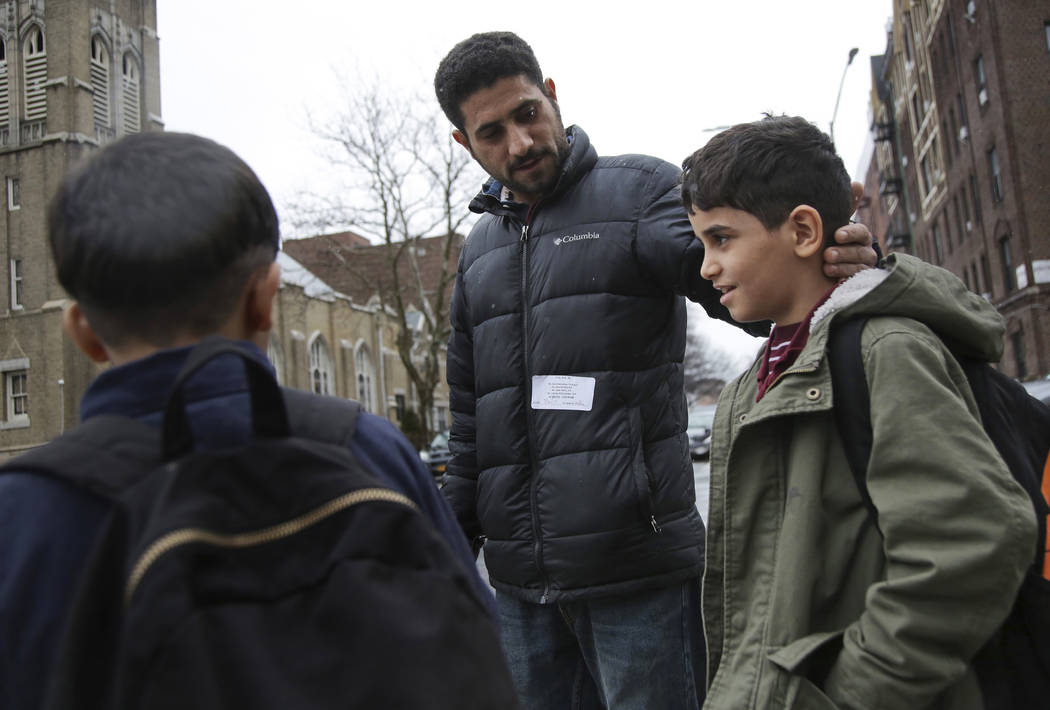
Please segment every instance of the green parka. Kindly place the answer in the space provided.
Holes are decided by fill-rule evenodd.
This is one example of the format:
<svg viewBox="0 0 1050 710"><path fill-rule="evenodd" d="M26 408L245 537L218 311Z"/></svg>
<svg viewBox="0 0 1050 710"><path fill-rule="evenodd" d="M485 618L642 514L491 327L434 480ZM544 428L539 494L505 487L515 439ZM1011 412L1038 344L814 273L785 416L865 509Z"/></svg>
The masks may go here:
<svg viewBox="0 0 1050 710"><path fill-rule="evenodd" d="M981 696L969 660L1006 616L1031 558L1036 528L1030 503L983 432L966 377L933 330L959 342L968 355L994 363L1001 356L1003 324L995 309L947 272L910 257L893 256L888 270L868 270L842 284L814 315L807 346L780 380L756 403L758 362L723 391L714 423L706 571L702 586L709 664L707 709L833 708L874 710L982 708ZM873 525L846 462L833 417L833 394L825 349L831 319L859 313L872 314L862 338L874 440L867 481L882 533Z"/></svg>

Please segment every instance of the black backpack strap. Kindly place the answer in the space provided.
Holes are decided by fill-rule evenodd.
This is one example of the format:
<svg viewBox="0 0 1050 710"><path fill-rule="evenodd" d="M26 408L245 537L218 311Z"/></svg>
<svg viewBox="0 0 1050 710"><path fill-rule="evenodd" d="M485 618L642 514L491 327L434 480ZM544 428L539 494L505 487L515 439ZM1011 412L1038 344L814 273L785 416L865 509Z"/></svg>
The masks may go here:
<svg viewBox="0 0 1050 710"><path fill-rule="evenodd" d="M878 515L866 484L867 471L873 444L873 435L870 411L870 397L865 374L861 344L861 336L868 317L858 316L840 322L832 321L827 350L833 390L833 413L847 460L859 492L877 528Z"/></svg>
<svg viewBox="0 0 1050 710"><path fill-rule="evenodd" d="M204 338L191 351L171 387L165 409L162 430L163 451L165 460L173 460L193 449L193 438L186 407L183 388L196 372L213 359L223 355L235 355L241 359L245 370L250 401L253 433L261 437L281 437L289 435L289 427L280 389L271 369L234 341L215 335Z"/></svg>
<svg viewBox="0 0 1050 710"><path fill-rule="evenodd" d="M361 410L360 402L315 394L298 390L282 387L281 391L288 416L289 424L293 435L343 446L347 446L355 433L357 420Z"/></svg>

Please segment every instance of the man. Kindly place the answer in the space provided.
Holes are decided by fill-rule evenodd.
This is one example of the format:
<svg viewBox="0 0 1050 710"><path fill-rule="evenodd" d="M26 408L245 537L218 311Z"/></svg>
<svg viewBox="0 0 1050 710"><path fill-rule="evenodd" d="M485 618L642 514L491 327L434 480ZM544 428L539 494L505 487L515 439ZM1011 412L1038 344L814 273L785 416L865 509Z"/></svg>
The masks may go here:
<svg viewBox="0 0 1050 710"><path fill-rule="evenodd" d="M435 77L435 91L458 141L492 177L470 207L483 214L461 252L452 306L447 372L453 418L446 495L469 538L485 541L485 558L501 617L503 643L524 707L698 708L703 699L705 650L699 611L699 578L703 568L704 528L697 510L687 441L682 359L685 346L685 296L702 304L710 315L732 322L715 289L699 275L703 254L678 198L679 169L659 159L636 155L600 159L579 126L563 129L553 80L544 79L530 46L511 32L477 34L459 44L442 60ZM830 250L829 276L846 277L876 259L865 227L843 229L838 241L861 244ZM750 330L765 335L768 324Z"/></svg>

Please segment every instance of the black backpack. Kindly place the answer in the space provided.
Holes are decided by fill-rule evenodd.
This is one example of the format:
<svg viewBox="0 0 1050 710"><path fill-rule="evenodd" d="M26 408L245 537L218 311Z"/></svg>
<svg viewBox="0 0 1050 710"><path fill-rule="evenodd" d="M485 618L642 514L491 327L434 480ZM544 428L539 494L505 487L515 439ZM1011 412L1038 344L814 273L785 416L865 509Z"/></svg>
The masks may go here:
<svg viewBox="0 0 1050 710"><path fill-rule="evenodd" d="M39 472L84 488L112 503L112 511L77 584L47 696L50 708L195 708L515 708L517 704L493 620L459 562L413 502L379 482L355 460L346 445L354 430L358 404L279 388L269 370L229 341L211 337L194 349L172 388L161 432L133 419L99 415L49 445L7 464L7 469ZM181 387L198 368L216 356L231 353L243 358L248 376L254 437L241 447L210 452L195 451Z"/></svg>
<svg viewBox="0 0 1050 710"><path fill-rule="evenodd" d="M973 664L981 686L986 708L996 710L1044 708L1050 700L1050 581L1044 575L1047 536L1046 529L1050 507L1042 492L1042 478L1050 450L1050 408L1028 394L1024 387L989 364L968 359L952 352L964 371L980 411L982 425L1011 472L1030 497L1038 521L1039 533L1030 567L1007 620L974 658ZM828 346L836 421L853 476L874 522L878 517L867 489L866 474L872 446L870 400L861 351L861 336L867 317L856 317L833 323Z"/></svg>

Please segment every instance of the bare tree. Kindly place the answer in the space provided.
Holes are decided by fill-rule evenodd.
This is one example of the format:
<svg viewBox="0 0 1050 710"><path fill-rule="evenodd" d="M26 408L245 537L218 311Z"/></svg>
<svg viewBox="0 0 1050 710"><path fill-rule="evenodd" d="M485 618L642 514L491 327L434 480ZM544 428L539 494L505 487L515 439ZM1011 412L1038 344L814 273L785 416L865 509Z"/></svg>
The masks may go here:
<svg viewBox="0 0 1050 710"><path fill-rule="evenodd" d="M719 324L705 315L700 307L692 305L689 316L684 367L685 392L691 403L700 400L708 401L715 399L726 382L740 374L747 366L751 356L746 353L736 353L719 342Z"/></svg>
<svg viewBox="0 0 1050 710"><path fill-rule="evenodd" d="M384 88L378 80L357 80L352 87L343 84L343 105L330 119L309 118L309 129L321 140L330 166L348 182L346 191L302 194L292 210L298 231L310 228L316 234L337 225L348 226L381 239L386 263L379 271L356 268L348 250L333 242L330 253L348 275L367 286L399 324L398 353L417 394L425 441L429 440L435 390L440 383L443 352L449 333L449 303L461 236L472 216L466 207L484 178L467 152L452 140L445 117L437 110L436 103ZM441 264L438 275L423 273L420 267L421 240L426 238L429 249L440 236Z"/></svg>

